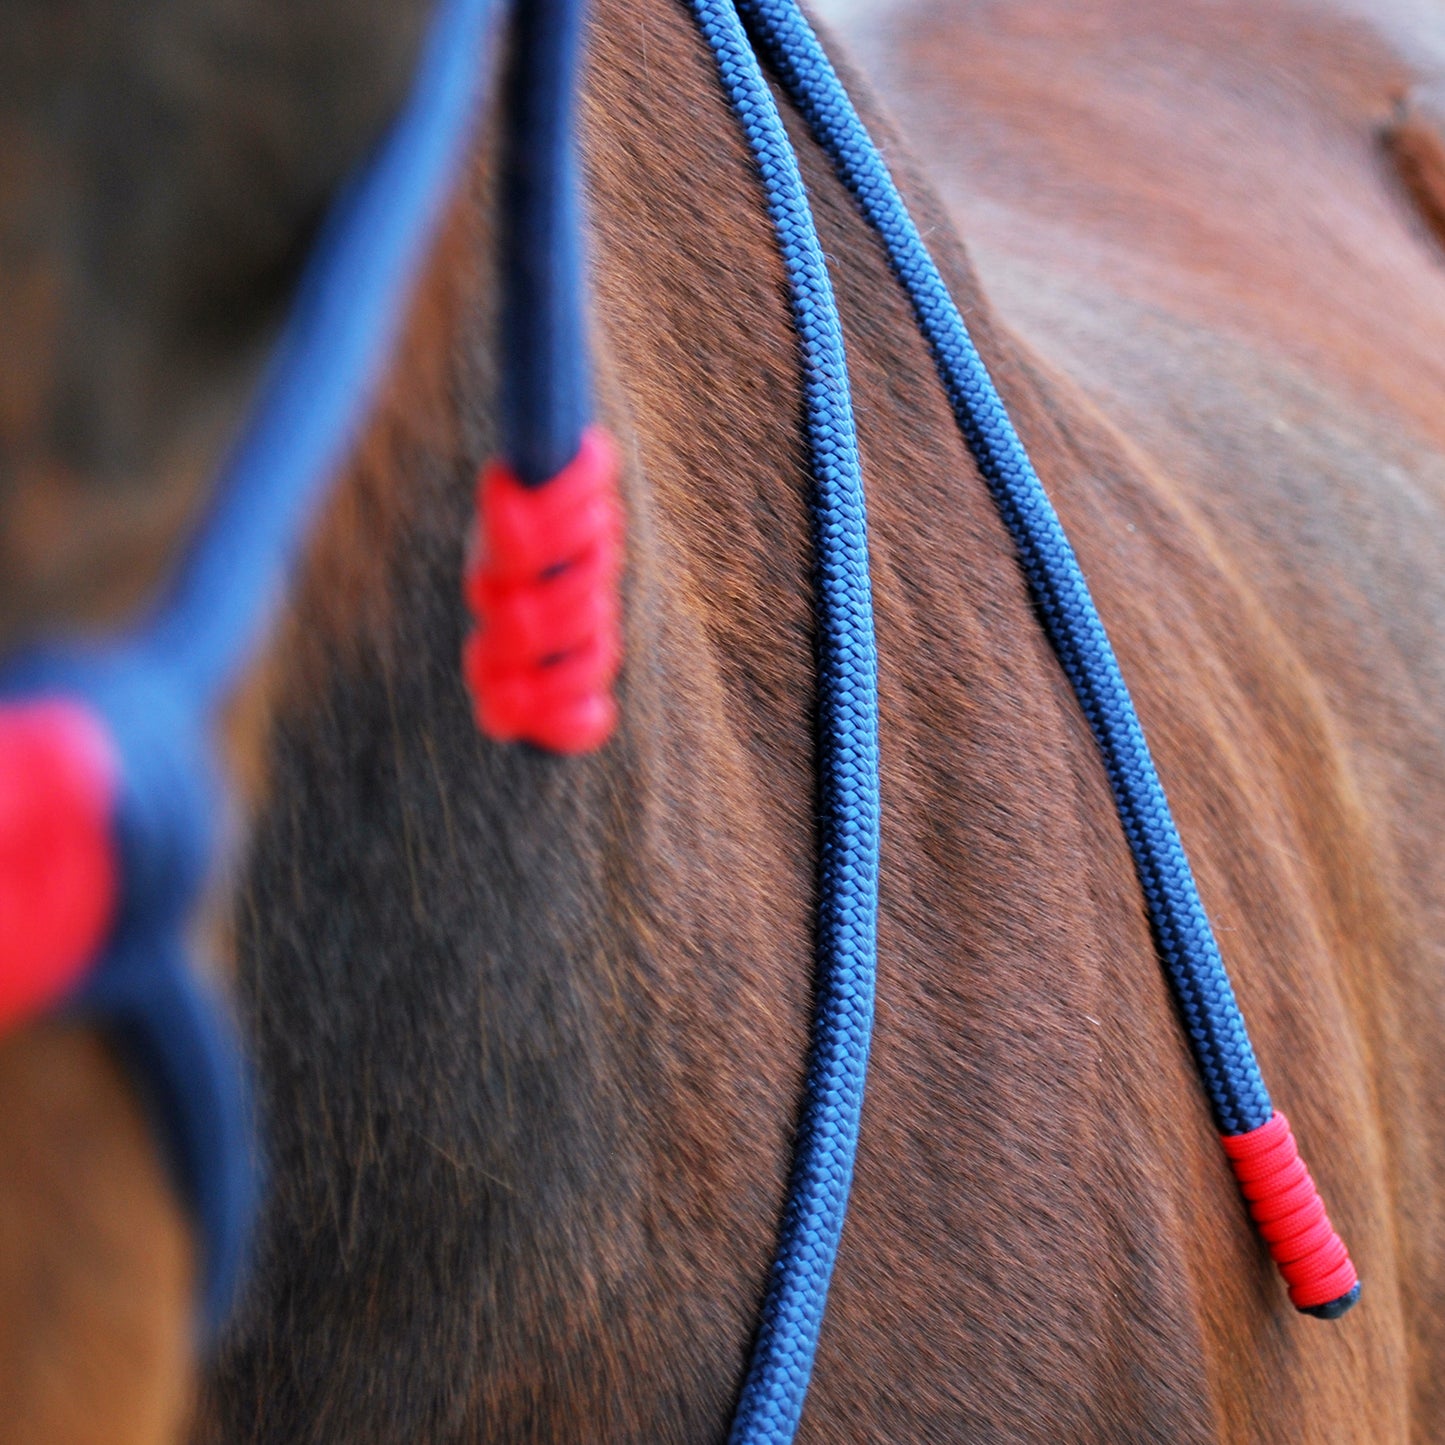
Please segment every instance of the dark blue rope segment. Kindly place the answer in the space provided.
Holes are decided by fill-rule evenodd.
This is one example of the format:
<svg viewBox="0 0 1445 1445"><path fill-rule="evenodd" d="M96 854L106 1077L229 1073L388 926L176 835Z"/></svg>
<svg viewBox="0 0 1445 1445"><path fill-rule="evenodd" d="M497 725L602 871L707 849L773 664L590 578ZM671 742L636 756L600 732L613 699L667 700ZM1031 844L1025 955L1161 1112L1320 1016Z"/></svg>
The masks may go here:
<svg viewBox="0 0 1445 1445"><path fill-rule="evenodd" d="M585 7L581 0L526 0L513 8L512 62L507 79L501 214L502 344L501 404L502 454L524 486L540 486L558 474L577 454L591 412L582 234L581 191L574 124Z"/></svg>
<svg viewBox="0 0 1445 1445"><path fill-rule="evenodd" d="M1267 1123L1273 1112L1244 1023L1131 698L1076 557L975 346L884 162L805 18L791 0L737 0L749 32L881 240L932 351L954 414L1014 540L1045 627L1099 744L1143 890L1154 934L1221 1134L1242 1134Z"/></svg>
<svg viewBox="0 0 1445 1445"><path fill-rule="evenodd" d="M840 320L795 155L731 0L690 0L697 20L717 59L719 73L756 159L787 272L800 347L814 483L811 505L815 556L818 678L819 908L813 1037L790 1186L755 1345L730 1436L734 1445L790 1441L801 1416L848 1201L861 1116L875 992L879 830L877 670L863 489Z"/></svg>

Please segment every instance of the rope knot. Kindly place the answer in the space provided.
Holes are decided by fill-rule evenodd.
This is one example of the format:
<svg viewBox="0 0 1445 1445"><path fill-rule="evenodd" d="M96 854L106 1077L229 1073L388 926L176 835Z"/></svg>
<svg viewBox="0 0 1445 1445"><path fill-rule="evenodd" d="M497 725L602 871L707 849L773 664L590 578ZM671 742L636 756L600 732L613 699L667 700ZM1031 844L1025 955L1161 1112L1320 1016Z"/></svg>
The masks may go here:
<svg viewBox="0 0 1445 1445"><path fill-rule="evenodd" d="M116 752L106 728L90 709L71 699L48 697L0 706L0 1034L42 1012L68 994L98 957L117 913L120 871L113 829L118 771Z"/></svg>
<svg viewBox="0 0 1445 1445"><path fill-rule="evenodd" d="M595 751L612 733L618 712L610 689L621 662L618 586L623 520L617 491L618 459L607 433L594 426L584 431L577 455L559 474L537 487L525 487L506 464L494 460L482 471L477 494L478 534L475 555L465 581L466 600L479 625L465 643L463 665L479 729L496 742L523 740L558 753Z"/></svg>

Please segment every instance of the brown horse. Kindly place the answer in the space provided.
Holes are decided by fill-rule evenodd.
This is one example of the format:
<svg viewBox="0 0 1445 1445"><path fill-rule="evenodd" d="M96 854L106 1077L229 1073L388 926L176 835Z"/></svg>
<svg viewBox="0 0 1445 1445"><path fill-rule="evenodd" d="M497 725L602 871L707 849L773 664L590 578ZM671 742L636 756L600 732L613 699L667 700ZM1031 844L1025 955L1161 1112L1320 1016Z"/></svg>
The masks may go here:
<svg viewBox="0 0 1445 1445"><path fill-rule="evenodd" d="M888 154L1076 544L1141 710L1277 1101L1290 1114L1367 1284L1361 1308L1331 1327L1292 1312L1234 1194L1155 958L1132 866L1093 741L1030 607L1015 558L881 254L799 123L793 123L846 325L869 495L883 690L884 868L879 1013L857 1179L802 1435L811 1440L1391 1440L1444 1434L1445 1004L1442 722L1445 711L1445 270L1429 224L1442 154L1423 90L1393 131L1408 187L1379 139L1401 95L1430 76L1433 37L1315 2L935 4L898 8L860 44L933 166L932 190L897 143ZM194 1407L194 1441L716 1440L727 1430L774 1241L806 1046L812 918L812 617L799 382L780 264L754 172L692 20L672 0L601 0L594 20L585 127L603 411L624 445L630 544L621 732L596 758L566 761L479 740L458 679L459 581L473 472L494 438L491 136L483 129L374 419L327 513L268 661L234 706L233 752L254 819L216 934L229 939L261 1083L271 1192L252 1282ZM400 90L418 17L404 9L202 14L162 36L101 0L84 27L24 6L0 19L5 105L5 626L121 613L153 582L240 403L312 217ZM187 1240L137 1110L101 1044L51 1029L11 1039L0 1053L0 1436L21 1441L168 1440L187 1410ZM179 103L207 107L194 152L164 122Z"/></svg>

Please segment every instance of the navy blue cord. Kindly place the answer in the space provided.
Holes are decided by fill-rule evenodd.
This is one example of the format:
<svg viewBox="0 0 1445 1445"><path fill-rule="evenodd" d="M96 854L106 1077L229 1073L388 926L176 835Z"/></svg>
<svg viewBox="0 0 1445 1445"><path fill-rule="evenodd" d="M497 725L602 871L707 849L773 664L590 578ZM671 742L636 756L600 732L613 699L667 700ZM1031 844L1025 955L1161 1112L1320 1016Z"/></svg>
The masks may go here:
<svg viewBox="0 0 1445 1445"><path fill-rule="evenodd" d="M1043 622L1101 749L1128 842L1135 860L1155 936L1220 1132L1232 1136L1266 1124L1274 1111L1132 701L1075 555L946 286L874 145L810 26L791 0L737 0L748 29L882 241L932 351L954 413L1014 540Z"/></svg>
<svg viewBox="0 0 1445 1445"><path fill-rule="evenodd" d="M797 162L783 124L730 0L690 0L700 26L717 58L720 75L757 161L787 272L800 347L814 484L811 502L817 600L819 851L819 912L813 1034L789 1191L754 1348L731 1432L733 1445L791 1441L802 1411L848 1201L860 1123L875 995L879 830L877 671L864 499L840 320Z"/></svg>
<svg viewBox="0 0 1445 1445"><path fill-rule="evenodd" d="M558 474L576 455L590 412L580 187L573 132L584 10L582 0L525 0L514 8L511 67L506 90L507 118L500 223L502 231L502 455L524 486L539 486Z"/></svg>

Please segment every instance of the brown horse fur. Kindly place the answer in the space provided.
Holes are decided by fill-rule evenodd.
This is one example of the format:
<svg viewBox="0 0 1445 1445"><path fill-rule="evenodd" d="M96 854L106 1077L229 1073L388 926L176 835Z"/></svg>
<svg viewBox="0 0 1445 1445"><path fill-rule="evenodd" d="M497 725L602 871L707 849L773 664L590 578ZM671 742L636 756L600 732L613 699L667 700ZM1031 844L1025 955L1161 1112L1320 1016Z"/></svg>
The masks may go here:
<svg viewBox="0 0 1445 1445"><path fill-rule="evenodd" d="M1422 212L1440 238L1445 239L1445 81L1411 87L1401 98L1386 133L1387 140L1395 155L1402 175Z"/></svg>
<svg viewBox="0 0 1445 1445"><path fill-rule="evenodd" d="M330 192L363 155L408 83L425 0L309 0L189 0L183 5L11 0L0 11L0 335L0 496L6 511L0 554L0 644L9 643L35 619L110 617L146 595L234 420Z"/></svg>
<svg viewBox="0 0 1445 1445"><path fill-rule="evenodd" d="M0 1235L0 1435L7 1442L65 1442L69 1445L146 1445L175 1438L183 1423L191 1364L175 1325L186 1320L193 1289L191 1251L183 1217L161 1173L149 1164L154 1150L149 1126L110 1053L87 1031L49 1026L24 1033L0 1049L0 1155L5 1167Z"/></svg>
<svg viewBox="0 0 1445 1445"><path fill-rule="evenodd" d="M1425 72L1378 33L1321 5L1032 0L961 7L936 0L901 9L866 52L934 166L937 200L894 141L887 148L1080 552L1137 698L1264 1062L1367 1281L1362 1307L1332 1327L1293 1314L1229 1183L1159 970L1095 748L1033 616L1011 551L877 247L795 123L846 323L868 482L881 647L885 808L879 1016L858 1177L803 1432L806 1440L1400 1440L1445 1434L1445 1125L1442 825L1445 584L1445 280L1439 251L1379 143L1395 99ZM569 762L486 745L472 732L455 665L462 624L456 593L473 471L494 438L489 138L454 208L375 419L330 509L253 706L247 746L260 803L238 890L236 961L264 1094L271 1193L254 1279L196 1408L195 1442L705 1441L726 1431L775 1234L806 1041L813 867L811 614L798 379L780 266L747 155L686 12L673 0L602 0L585 115L603 408L628 456L628 654L621 734L599 757ZM21 1117L6 1151L51 1145ZM180 1331L175 1295L153 1298L154 1320ZM944 203L971 244L989 299L949 227Z"/></svg>

